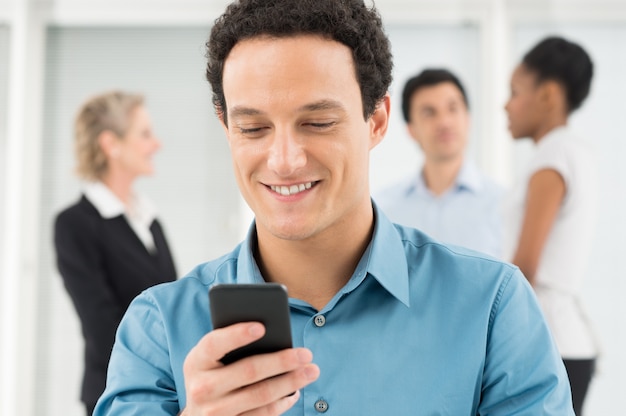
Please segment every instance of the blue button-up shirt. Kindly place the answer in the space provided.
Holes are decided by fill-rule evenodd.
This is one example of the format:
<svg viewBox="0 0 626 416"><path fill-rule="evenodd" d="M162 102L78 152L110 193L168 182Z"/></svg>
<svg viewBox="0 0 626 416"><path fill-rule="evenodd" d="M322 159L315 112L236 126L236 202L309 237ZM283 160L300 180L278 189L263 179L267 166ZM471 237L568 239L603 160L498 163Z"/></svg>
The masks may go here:
<svg viewBox="0 0 626 416"><path fill-rule="evenodd" d="M503 189L485 176L471 163L466 161L462 166L452 187L441 195L434 195L425 183L422 171L410 177L374 193L374 199L378 205L392 221L407 226L416 228L445 243L458 245L498 257L502 256L502 229L501 206L503 195Z"/></svg>
<svg viewBox="0 0 626 416"><path fill-rule="evenodd" d="M299 299L289 299L294 345L309 347L321 372L318 380L303 389L300 399L287 415L384 415L573 415L567 375L530 287L517 268L476 253L436 243L419 231L393 224L377 209L376 224L372 240L346 286L319 312ZM212 328L208 302L208 287L218 283L257 283L263 280L252 254L256 239L253 225L247 239L228 255L199 266L182 280L150 288L134 300L120 325L110 363L106 390L98 403L94 415L175 415L186 405L183 362L190 349Z"/></svg>

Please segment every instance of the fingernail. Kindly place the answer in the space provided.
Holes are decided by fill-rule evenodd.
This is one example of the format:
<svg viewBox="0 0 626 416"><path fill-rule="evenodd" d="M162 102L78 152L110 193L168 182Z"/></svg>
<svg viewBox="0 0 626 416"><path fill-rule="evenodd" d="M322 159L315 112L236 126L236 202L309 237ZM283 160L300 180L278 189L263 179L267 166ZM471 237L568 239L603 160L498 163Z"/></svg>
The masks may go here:
<svg viewBox="0 0 626 416"><path fill-rule="evenodd" d="M315 366L308 366L304 368L304 373L307 379L310 380L316 380L319 374L319 369Z"/></svg>
<svg viewBox="0 0 626 416"><path fill-rule="evenodd" d="M308 350L304 349L299 349L297 352L297 356L300 363L307 363L311 361L312 357L312 355Z"/></svg>
<svg viewBox="0 0 626 416"><path fill-rule="evenodd" d="M250 325L249 330L250 335L257 337L262 335L264 331L263 325L256 323Z"/></svg>
<svg viewBox="0 0 626 416"><path fill-rule="evenodd" d="M287 396L286 398L295 403L298 399L300 395L300 391L298 390L297 390Z"/></svg>

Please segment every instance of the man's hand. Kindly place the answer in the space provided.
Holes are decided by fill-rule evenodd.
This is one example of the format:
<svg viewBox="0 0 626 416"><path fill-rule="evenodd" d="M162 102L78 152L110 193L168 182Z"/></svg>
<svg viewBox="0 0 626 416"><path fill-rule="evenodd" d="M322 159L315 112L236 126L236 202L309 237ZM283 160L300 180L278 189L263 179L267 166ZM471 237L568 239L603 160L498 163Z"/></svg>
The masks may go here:
<svg viewBox="0 0 626 416"><path fill-rule="evenodd" d="M242 359L226 366L219 361L226 353L260 339L265 333L265 327L259 323L240 323L227 327L214 330L203 337L187 356L183 367L187 400L187 405L182 415L187 416L206 415L279 415L293 406L299 397L299 389L318 379L320 369L312 362L312 353L306 348L294 348L272 353L253 356Z"/></svg>

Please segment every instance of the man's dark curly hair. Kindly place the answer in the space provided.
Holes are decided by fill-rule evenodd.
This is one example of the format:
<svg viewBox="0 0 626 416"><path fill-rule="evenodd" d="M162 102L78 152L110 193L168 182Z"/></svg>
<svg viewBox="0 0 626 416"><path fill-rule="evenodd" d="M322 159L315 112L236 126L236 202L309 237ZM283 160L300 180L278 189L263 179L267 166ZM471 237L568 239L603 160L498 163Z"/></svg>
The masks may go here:
<svg viewBox="0 0 626 416"><path fill-rule="evenodd" d="M392 80L392 55L389 41L383 29L381 18L374 6L368 8L362 0L239 0L230 4L223 15L216 20L206 45L208 62L205 74L213 89L213 105L226 124L226 102L222 85L224 63L233 47L240 41L263 35L278 37L289 37L304 34L318 35L341 43L351 48L356 70L356 76L361 92L364 118L368 119L373 113L380 100L384 97Z"/></svg>

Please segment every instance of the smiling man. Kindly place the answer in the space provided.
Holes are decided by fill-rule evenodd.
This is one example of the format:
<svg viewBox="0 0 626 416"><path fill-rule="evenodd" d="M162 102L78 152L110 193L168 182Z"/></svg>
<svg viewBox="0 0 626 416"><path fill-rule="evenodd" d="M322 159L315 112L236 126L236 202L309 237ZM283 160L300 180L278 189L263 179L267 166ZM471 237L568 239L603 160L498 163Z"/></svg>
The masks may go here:
<svg viewBox="0 0 626 416"><path fill-rule="evenodd" d="M372 202L368 186L369 153L385 136L390 108L391 52L378 13L360 0L244 0L231 4L214 25L209 39L207 77L213 87L213 101L228 140L238 186L256 216L246 239L229 254L201 265L180 281L148 290L134 300L119 328L109 367L107 387L97 406L95 415L312 415L325 412L336 415L525 414L572 415L567 377L530 287L516 267L437 243L418 230L392 224ZM250 357L225 365L220 361L225 354L262 337L266 328L251 321L213 330L207 290L218 283L257 283L278 282L288 288L294 348Z"/></svg>

